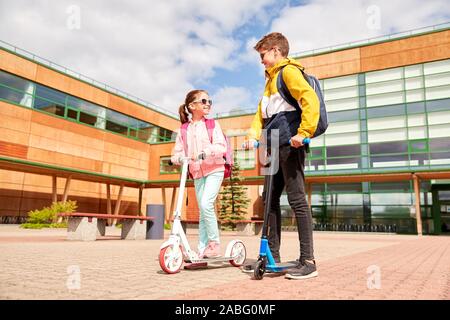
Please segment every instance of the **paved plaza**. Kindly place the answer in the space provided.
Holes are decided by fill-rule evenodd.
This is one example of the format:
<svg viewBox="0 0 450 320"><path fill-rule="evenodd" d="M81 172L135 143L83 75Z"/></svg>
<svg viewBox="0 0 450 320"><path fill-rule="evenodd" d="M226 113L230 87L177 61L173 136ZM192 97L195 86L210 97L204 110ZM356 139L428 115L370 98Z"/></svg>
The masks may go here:
<svg viewBox="0 0 450 320"><path fill-rule="evenodd" d="M232 300L255 299L371 299L433 299L450 300L450 236L424 236L338 232L314 232L315 252L319 276L308 280L289 280L280 275L266 274L262 280L255 280L229 264L217 265L201 270L182 270L179 274L167 275L161 271L158 261L159 247L163 240L120 240L120 229L107 227L106 236L94 242L66 241L66 229L23 230L16 225L0 225L0 299L177 299L228 299ZM233 232L221 232L223 251L228 241L238 238L244 241L247 248L247 259L255 259L258 253L260 237L256 236L238 236ZM298 237L296 232L282 232L282 260L295 260L298 256ZM188 237L192 246L197 240L197 230L188 229Z"/></svg>

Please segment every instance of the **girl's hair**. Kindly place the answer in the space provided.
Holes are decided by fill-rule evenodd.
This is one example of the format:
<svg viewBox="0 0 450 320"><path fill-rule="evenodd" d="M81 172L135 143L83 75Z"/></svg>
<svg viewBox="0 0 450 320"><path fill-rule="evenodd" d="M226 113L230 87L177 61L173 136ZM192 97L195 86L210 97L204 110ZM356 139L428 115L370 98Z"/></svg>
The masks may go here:
<svg viewBox="0 0 450 320"><path fill-rule="evenodd" d="M187 93L184 103L179 107L179 114L181 123L183 124L189 121L189 113L191 113L188 107L190 103L192 103L197 98L198 94L203 93L204 93L208 94L206 90L193 90Z"/></svg>

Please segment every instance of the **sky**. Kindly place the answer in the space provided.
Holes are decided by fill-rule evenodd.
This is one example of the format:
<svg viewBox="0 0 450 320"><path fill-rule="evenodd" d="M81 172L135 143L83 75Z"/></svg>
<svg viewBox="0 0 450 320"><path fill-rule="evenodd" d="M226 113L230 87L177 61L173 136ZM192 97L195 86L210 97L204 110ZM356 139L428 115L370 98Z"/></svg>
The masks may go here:
<svg viewBox="0 0 450 320"><path fill-rule="evenodd" d="M0 36L1 40L137 97L163 109L176 114L188 91L195 89L206 89L213 101L212 115L243 110L256 110L264 85L264 69L260 62L259 55L253 48L257 41L266 34L275 31L283 33L289 40L291 54L434 25L450 21L450 7L447 0L283 0L160 0L131 0L127 1L111 0L33 0L0 1Z"/></svg>

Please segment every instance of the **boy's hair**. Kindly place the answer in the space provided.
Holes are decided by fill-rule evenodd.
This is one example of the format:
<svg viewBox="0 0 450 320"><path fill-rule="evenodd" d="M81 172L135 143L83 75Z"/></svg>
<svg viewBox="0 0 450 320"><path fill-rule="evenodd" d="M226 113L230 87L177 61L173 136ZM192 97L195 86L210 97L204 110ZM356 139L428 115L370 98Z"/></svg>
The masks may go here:
<svg viewBox="0 0 450 320"><path fill-rule="evenodd" d="M181 123L185 123L189 121L189 113L191 113L191 112L188 107L190 103L191 103L198 98L197 97L200 93L204 93L208 94L206 90L193 90L189 92L188 93L185 98L185 102L179 107L179 114Z"/></svg>
<svg viewBox="0 0 450 320"><path fill-rule="evenodd" d="M289 53L289 43L286 37L282 34L277 32L273 32L266 35L261 39L258 41L254 48L257 52L258 51L262 49L265 50L269 50L274 47L277 46L280 50L281 54L285 57L287 57Z"/></svg>

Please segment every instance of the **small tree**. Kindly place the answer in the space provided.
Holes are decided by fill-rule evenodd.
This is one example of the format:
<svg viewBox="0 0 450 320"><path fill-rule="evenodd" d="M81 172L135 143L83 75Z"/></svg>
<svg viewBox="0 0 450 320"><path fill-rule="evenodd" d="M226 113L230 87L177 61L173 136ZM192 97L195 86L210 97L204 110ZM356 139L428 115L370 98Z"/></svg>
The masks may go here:
<svg viewBox="0 0 450 320"><path fill-rule="evenodd" d="M235 161L233 167L230 179L230 184L225 186L219 194L220 195L219 202L219 219L227 221L222 226L226 229L234 229L237 221L243 220L246 213L246 210L250 202L247 195L247 189L248 188L238 183L244 179L240 175L240 167L238 161Z"/></svg>
<svg viewBox="0 0 450 320"><path fill-rule="evenodd" d="M64 202L53 202L50 207L45 207L40 210L34 210L30 211L28 217L27 222L21 225L22 228L30 229L53 228L66 227L66 223L56 223L58 213L67 212L67 213L76 211L77 206L76 201L68 201Z"/></svg>

